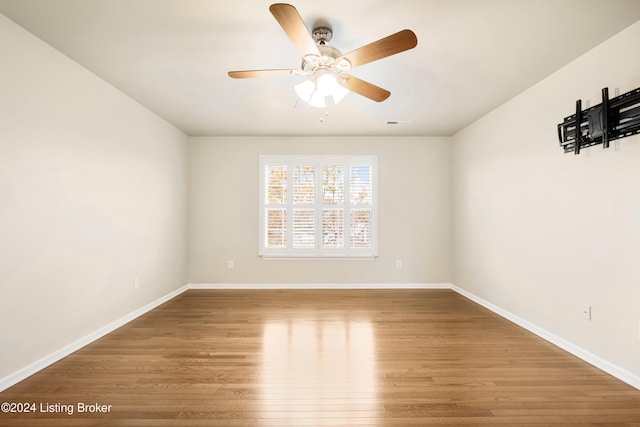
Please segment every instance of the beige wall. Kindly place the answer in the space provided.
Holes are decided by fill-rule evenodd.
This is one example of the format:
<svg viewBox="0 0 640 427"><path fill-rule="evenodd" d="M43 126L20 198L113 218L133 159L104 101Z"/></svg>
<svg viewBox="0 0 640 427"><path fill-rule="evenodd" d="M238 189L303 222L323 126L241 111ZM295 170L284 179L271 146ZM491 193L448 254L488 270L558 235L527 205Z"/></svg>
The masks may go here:
<svg viewBox="0 0 640 427"><path fill-rule="evenodd" d="M241 283L245 284L276 283L428 283L450 282L450 142L448 138L368 138L310 137L290 138L232 137L202 138L190 139L190 212L189 283ZM379 208L379 256L373 260L262 260L258 255L258 162L260 154L372 154L378 156ZM235 268L229 271L226 267L226 260L234 260ZM402 259L403 269L395 269L396 259Z"/></svg>
<svg viewBox="0 0 640 427"><path fill-rule="evenodd" d="M0 15L0 171L0 379L9 375L160 297L186 284L186 139L185 135L57 51ZM138 276L141 288L133 290L133 279Z"/></svg>
<svg viewBox="0 0 640 427"><path fill-rule="evenodd" d="M617 150L613 146L604 152L600 146L585 150L578 156L563 153L557 140L556 125L575 111L575 100L581 98L595 105L601 102L600 89L608 86L613 97L616 87L622 93L640 87L640 56L631 53L637 51L640 32L640 21L457 134L453 139L453 280L456 285L538 326L635 375L640 377L640 136L622 139ZM592 305L592 321L583 320L581 312L584 304Z"/></svg>

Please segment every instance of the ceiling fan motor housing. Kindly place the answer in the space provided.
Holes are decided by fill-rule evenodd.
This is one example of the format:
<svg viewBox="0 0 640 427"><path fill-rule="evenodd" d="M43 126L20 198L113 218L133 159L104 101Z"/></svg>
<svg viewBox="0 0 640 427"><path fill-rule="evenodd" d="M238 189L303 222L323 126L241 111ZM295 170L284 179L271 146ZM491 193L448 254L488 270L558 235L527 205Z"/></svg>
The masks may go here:
<svg viewBox="0 0 640 427"><path fill-rule="evenodd" d="M346 58L342 58L342 53L335 47L325 44L331 40L333 34L331 29L327 27L316 27L312 33L313 38L316 43L321 56L312 54L304 56L301 68L305 71L316 74L316 75L330 73L336 76L347 71L351 68L351 63Z"/></svg>
<svg viewBox="0 0 640 427"><path fill-rule="evenodd" d="M314 29L312 33L312 36L317 45L323 46L332 39L333 34L331 29L325 26L321 26Z"/></svg>

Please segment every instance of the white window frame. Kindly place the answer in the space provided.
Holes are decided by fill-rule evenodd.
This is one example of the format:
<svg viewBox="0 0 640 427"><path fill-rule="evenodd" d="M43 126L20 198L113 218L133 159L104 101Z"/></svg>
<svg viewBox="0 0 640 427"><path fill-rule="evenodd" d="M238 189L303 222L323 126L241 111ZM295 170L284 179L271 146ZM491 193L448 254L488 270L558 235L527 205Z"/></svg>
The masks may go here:
<svg viewBox="0 0 640 427"><path fill-rule="evenodd" d="M325 155L259 155L259 256L265 258L284 259L307 258L305 259L356 258L370 259L378 256L378 163L377 156L373 155L342 156ZM315 248L293 248L293 172L296 165L303 166L315 166L315 201L312 207L315 213ZM343 219L344 225L343 248L330 248L322 246L322 215L323 207L322 196L322 165L344 165L344 205L339 205L344 208ZM269 206L266 202L266 167L274 165L287 165L287 195L286 202L283 206L288 212L286 223L287 234L285 247L273 248L266 247L266 211ZM365 206L371 208L371 215L369 219L370 247L362 247L358 248L350 247L350 211L364 206L351 204L350 189L350 166L367 165L371 167L371 204Z"/></svg>

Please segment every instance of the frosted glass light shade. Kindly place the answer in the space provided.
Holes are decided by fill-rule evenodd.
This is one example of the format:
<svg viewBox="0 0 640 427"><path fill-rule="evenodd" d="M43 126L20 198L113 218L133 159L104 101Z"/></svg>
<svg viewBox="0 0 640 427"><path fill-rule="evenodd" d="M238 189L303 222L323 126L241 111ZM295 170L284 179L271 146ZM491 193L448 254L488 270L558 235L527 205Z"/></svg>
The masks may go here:
<svg viewBox="0 0 640 427"><path fill-rule="evenodd" d="M305 102L309 102L315 90L315 84L310 80L306 80L299 84L295 85L294 89L301 100Z"/></svg>
<svg viewBox="0 0 640 427"><path fill-rule="evenodd" d="M330 74L323 74L318 78L316 87L319 92L324 96L331 96L338 85L337 79L334 75Z"/></svg>
<svg viewBox="0 0 640 427"><path fill-rule="evenodd" d="M318 108L325 108L326 106L325 96L318 91L314 91L310 98L308 102L310 106Z"/></svg>
<svg viewBox="0 0 640 427"><path fill-rule="evenodd" d="M339 84L337 84L332 93L332 96L334 104L338 104L349 92L350 91L343 86Z"/></svg>

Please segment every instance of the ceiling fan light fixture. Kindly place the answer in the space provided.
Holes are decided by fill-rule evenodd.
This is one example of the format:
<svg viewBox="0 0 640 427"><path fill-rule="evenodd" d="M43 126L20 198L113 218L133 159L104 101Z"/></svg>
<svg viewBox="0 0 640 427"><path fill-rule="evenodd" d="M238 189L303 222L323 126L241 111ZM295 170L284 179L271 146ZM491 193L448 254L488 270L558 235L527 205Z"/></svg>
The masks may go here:
<svg viewBox="0 0 640 427"><path fill-rule="evenodd" d="M284 3L274 3L268 9L278 22L298 51L303 60L299 70L278 69L262 70L229 71L228 75L233 78L275 77L288 74L292 76L313 76L307 81L294 86L299 98L315 107L324 108L328 101L331 106L339 103L349 91L381 103L390 96L391 92L345 73L352 69L408 50L417 46L417 38L413 31L405 29L354 50L344 55L336 48L327 44L332 38L333 33L331 27L323 25L315 28L310 34L304 21L294 6Z"/></svg>
<svg viewBox="0 0 640 427"><path fill-rule="evenodd" d="M331 105L337 105L350 91L342 85L344 83L343 79L338 77L332 73L324 70L316 70L312 78L306 80L294 86L295 91L300 100L307 103L311 106L317 108L326 108L328 103ZM328 96L331 99L327 100Z"/></svg>
<svg viewBox="0 0 640 427"><path fill-rule="evenodd" d="M325 108L327 105L326 97L330 97L333 105L338 105L350 91L339 83L336 77L330 74L324 74L314 82L310 79L304 81L294 86L295 91L300 100L307 103L311 106L317 108Z"/></svg>

